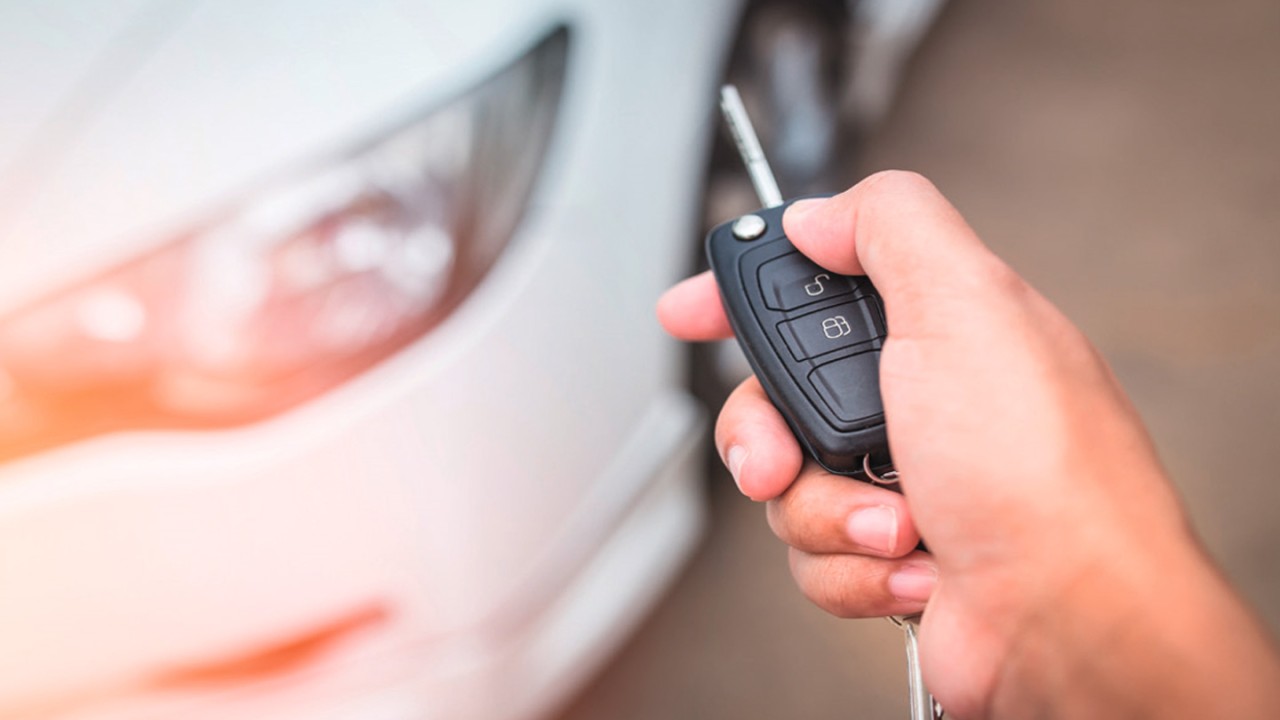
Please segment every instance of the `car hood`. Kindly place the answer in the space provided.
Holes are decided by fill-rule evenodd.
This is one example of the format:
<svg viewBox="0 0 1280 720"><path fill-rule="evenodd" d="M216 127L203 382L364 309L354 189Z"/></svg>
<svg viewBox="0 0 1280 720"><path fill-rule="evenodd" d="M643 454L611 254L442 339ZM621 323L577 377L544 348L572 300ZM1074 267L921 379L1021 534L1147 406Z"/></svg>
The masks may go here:
<svg viewBox="0 0 1280 720"><path fill-rule="evenodd" d="M572 3L550 0L364 0L355 4L346 0L50 0L40 3L0 3L0 67L22 69L0 74L0 232L0 311L174 237L198 220L278 174L336 152L490 74L558 22L572 20Z"/></svg>

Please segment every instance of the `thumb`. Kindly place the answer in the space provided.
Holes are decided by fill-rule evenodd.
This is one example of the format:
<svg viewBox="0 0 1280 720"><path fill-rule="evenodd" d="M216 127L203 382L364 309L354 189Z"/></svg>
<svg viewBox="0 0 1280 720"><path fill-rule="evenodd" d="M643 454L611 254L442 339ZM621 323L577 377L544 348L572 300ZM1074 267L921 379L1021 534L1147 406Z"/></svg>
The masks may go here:
<svg viewBox="0 0 1280 720"><path fill-rule="evenodd" d="M886 171L868 177L844 193L828 199L797 201L784 215L784 231L799 251L824 267L843 274L864 274L870 277L884 299L893 334L900 337L933 334L952 325L947 316L994 293L1007 293L1021 283L999 282L1004 277L1017 280L1012 271L985 246L960 215L931 182L914 172Z"/></svg>

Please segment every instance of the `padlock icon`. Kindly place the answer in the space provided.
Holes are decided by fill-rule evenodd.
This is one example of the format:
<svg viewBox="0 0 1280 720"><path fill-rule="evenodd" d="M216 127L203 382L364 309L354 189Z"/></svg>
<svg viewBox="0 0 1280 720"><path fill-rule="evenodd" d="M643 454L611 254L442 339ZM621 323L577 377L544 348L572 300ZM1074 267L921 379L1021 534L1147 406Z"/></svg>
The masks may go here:
<svg viewBox="0 0 1280 720"><path fill-rule="evenodd" d="M821 326L825 337L833 340L852 333L851 325L843 315L837 315L823 320Z"/></svg>
<svg viewBox="0 0 1280 720"><path fill-rule="evenodd" d="M812 283L805 285L804 289L807 295L811 297L816 297L822 294L825 289L822 283L822 279L830 280L830 275L823 273L815 276Z"/></svg>

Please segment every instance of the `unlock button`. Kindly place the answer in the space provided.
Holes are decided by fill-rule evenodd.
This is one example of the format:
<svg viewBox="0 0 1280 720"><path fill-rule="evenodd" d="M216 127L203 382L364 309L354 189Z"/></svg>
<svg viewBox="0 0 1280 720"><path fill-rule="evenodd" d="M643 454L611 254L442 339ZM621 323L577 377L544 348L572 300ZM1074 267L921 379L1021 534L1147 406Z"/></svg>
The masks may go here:
<svg viewBox="0 0 1280 720"><path fill-rule="evenodd" d="M855 281L849 277L836 274L822 268L798 253L789 253L760 265L759 280L766 307L776 310L790 310L823 300L852 293L856 288Z"/></svg>

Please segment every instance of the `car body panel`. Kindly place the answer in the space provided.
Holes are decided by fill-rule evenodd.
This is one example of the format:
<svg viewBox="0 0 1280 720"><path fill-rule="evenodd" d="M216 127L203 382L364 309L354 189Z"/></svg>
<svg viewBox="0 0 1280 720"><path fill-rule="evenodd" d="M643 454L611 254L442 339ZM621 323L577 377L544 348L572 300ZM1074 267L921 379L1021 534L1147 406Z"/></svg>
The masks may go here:
<svg viewBox="0 0 1280 720"><path fill-rule="evenodd" d="M490 77L561 23L571 31L568 74L552 144L519 227L499 261L459 307L428 334L349 382L268 420L223 430L130 432L98 437L0 465L0 716L19 718L527 718L543 713L590 673L669 581L697 536L700 519L698 440L706 414L685 392L685 354L656 326L652 303L698 254L696 231L716 88L742 6L738 0L615 2L580 0L160 2L58 0L36 9L0 8L2 61L33 71L0 84L23 102L0 115L0 314L177 239L270 186L301 178Z"/></svg>
<svg viewBox="0 0 1280 720"><path fill-rule="evenodd" d="M40 3L7 3L0 5L0 68L22 68L21 72L0 73L0 96L10 100L0 104L0 176L9 174L22 157L35 154L42 141L36 136L58 134L59 116L91 102L90 98L99 94L88 91L93 75L115 39L127 34L129 28L143 25L154 30L150 36L162 35L169 30L167 22L143 23L142 17L150 5L145 0L50 0ZM109 67L107 74L117 74Z"/></svg>
<svg viewBox="0 0 1280 720"><path fill-rule="evenodd" d="M135 432L101 437L0 466L0 568L0 634L13 641L0 656L0 713L78 707L129 689L143 695L157 676L274 646L364 608L385 608L389 646L425 647L501 620L526 597L565 588L577 570L565 553L604 544L614 528L598 518L620 518L661 472L696 482L696 460L668 468L680 452L671 437L694 438L703 419L682 398L680 354L652 320L652 301L685 267L692 241L710 103L736 4L624 3L277 3L197 3L145 62L88 116L58 138L3 218L0 263L9 308L163 242L265 183L332 157L488 76L561 21L571 26L569 75L553 146L518 234L487 278L444 324L394 357L322 397L265 422L217 432ZM679 547L633 547L630 565L674 568L692 540L686 526ZM649 595L623 589L601 601L611 616L640 611ZM619 458L649 456L649 464L618 471Z"/></svg>
<svg viewBox="0 0 1280 720"><path fill-rule="evenodd" d="M587 9L547 0L524 3L428 3L271 0L225 2L187 2L185 12L170 12L168 33L156 30L147 56L120 63L118 77L100 77L98 84L84 89L68 73L65 105L88 108L48 130L21 164L3 169L4 202L0 207L0 266L23 265L29 272L3 284L0 307L6 307L63 281L89 273L175 238L261 185L335 156L424 111L492 74L561 20L572 21Z"/></svg>

